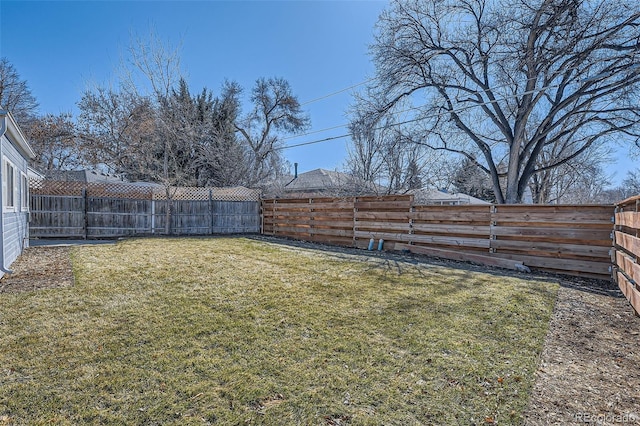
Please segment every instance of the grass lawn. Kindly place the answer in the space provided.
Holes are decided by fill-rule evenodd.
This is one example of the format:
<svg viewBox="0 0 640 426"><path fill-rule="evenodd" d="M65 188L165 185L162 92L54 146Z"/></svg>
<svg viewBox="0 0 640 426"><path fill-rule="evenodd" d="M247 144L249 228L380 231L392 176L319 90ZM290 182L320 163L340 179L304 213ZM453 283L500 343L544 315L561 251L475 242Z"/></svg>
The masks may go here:
<svg viewBox="0 0 640 426"><path fill-rule="evenodd" d="M242 238L189 238L181 239L134 239L107 246L77 247L73 252L75 287L0 296L0 424L177 424L299 424L304 425L521 424L558 287L555 283L421 264L401 263L314 251Z"/></svg>

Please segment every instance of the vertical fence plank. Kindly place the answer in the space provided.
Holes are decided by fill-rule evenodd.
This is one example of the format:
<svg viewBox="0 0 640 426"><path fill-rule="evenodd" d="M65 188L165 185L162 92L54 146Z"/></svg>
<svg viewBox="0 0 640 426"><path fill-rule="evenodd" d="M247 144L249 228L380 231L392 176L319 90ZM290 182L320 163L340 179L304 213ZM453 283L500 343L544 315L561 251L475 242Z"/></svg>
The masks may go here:
<svg viewBox="0 0 640 426"><path fill-rule="evenodd" d="M88 213L89 209L88 200L87 190L85 187L82 191L83 205L83 223L84 237L85 241L88 237L89 231L89 224Z"/></svg>
<svg viewBox="0 0 640 426"><path fill-rule="evenodd" d="M213 234L214 232L214 209L213 200L212 195L213 197L212 191L213 190L209 189L209 195L208 193L209 199L209 234Z"/></svg>

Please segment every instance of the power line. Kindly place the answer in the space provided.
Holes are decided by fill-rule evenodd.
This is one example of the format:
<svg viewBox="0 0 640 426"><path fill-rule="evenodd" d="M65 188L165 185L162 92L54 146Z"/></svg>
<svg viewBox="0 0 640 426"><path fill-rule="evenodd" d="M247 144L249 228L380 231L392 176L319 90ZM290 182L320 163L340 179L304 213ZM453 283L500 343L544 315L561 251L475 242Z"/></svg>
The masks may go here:
<svg viewBox="0 0 640 426"><path fill-rule="evenodd" d="M556 84L542 87L520 93L516 93L489 101L468 105L463 107L429 115L423 116L417 118L374 128L371 130L380 130L385 128L398 126L430 118L436 118L453 113L463 112L468 109L481 106L487 106L495 103L546 90L559 87L563 84ZM350 132L336 136L275 148L281 150L297 147L321 143L352 136L354 135ZM306 136L345 127L349 125L348 123L342 125L334 126L298 135L294 135L282 139L283 141ZM404 110L391 112L391 116L423 108L428 105L422 105L420 106L412 107ZM366 81L334 93L339 93L369 82L376 78L372 78ZM493 86L490 90L492 91L497 88L506 87L510 86L509 82L501 85ZM472 92L479 95L486 94L486 90L482 91L477 90ZM568 67L567 70L572 70L579 69L579 66ZM583 79L576 82L581 83L585 83L591 79ZM628 69L636 69L640 65L636 64ZM318 100L331 96L331 94L319 99ZM315 102L315 100L307 102L308 103Z"/></svg>
<svg viewBox="0 0 640 426"><path fill-rule="evenodd" d="M305 102L300 104L300 106L304 106L325 99L336 95L352 89L359 86L366 84L374 80L375 80L375 78L371 78L367 80L353 85L348 87L328 94L311 100Z"/></svg>
<svg viewBox="0 0 640 426"><path fill-rule="evenodd" d="M431 118L436 118L453 113L463 112L474 107L485 106L493 104L497 102L506 100L517 97L535 93L547 89L560 87L560 84L556 84L539 88L490 101L464 106L460 108L441 112L419 117L412 119L373 128L372 130L380 130L391 127L394 127L419 121ZM317 140L275 148L275 150L281 150L326 142L351 136L354 134L350 132L349 133ZM397 114L409 111L409 110L422 108L427 105L424 105L393 113L393 114ZM322 132L329 129L324 129L313 132L310 132L309 134ZM330 129L345 127L344 126L336 126Z"/></svg>
<svg viewBox="0 0 640 426"><path fill-rule="evenodd" d="M347 127L350 123L343 124L321 129L285 137L280 140L284 141L299 138L323 132L340 128ZM396 115L426 107L424 105L411 107L400 111L389 112L386 114L392 115ZM492 91L498 88L506 87L510 86L510 83L506 83L491 87ZM351 87L355 87L369 82L375 80L375 77L366 81L353 86ZM477 90L472 93L479 94L485 94L487 91L479 91ZM349 88L342 90L334 93L340 93L349 89ZM324 97L317 99L319 100L327 97L332 96L331 94ZM314 102L315 101L310 101L306 103ZM577 67L571 67L574 69ZM538 89L543 90L544 88Z"/></svg>
<svg viewBox="0 0 640 426"><path fill-rule="evenodd" d="M296 144L273 148L273 150L282 150L303 146L321 143L330 141L347 137L353 135L350 133L332 137L330 137L318 140L312 141Z"/></svg>
<svg viewBox="0 0 640 426"><path fill-rule="evenodd" d="M350 124L348 123L344 123L346 124L338 125L334 126L317 130L304 133L285 137L280 139L280 140L284 141L294 139L319 133L322 133L330 130L334 130L340 128L346 127Z"/></svg>
<svg viewBox="0 0 640 426"><path fill-rule="evenodd" d="M306 136L319 133L322 133L326 131L333 130L349 126L350 123L345 123L343 124L334 126L317 130L295 135L285 137L280 139L283 141L300 138ZM419 109L424 107L427 105L423 105L419 106L415 106L404 110L398 111L389 112L388 115L396 115L405 113L410 111Z"/></svg>

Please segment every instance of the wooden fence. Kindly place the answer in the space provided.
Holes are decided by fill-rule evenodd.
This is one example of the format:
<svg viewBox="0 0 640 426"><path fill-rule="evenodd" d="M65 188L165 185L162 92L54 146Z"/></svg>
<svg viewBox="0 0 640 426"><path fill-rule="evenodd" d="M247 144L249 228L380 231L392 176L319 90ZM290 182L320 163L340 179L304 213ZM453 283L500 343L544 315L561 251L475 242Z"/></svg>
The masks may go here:
<svg viewBox="0 0 640 426"><path fill-rule="evenodd" d="M614 249L612 253L612 261L615 265L612 272L613 279L618 285L636 312L636 314L640 314L640 196L636 196L617 204L615 212Z"/></svg>
<svg viewBox="0 0 640 426"><path fill-rule="evenodd" d="M530 268L566 274L607 279L610 275L610 254L614 207L598 205L494 205L426 206L414 205L412 196L390 196L386 197L365 197L338 199L323 198L309 199L271 199L262 201L263 234L289 237L297 239L362 248L367 248L372 238L376 248L382 238L384 250L403 250L451 259L468 261L514 269Z"/></svg>
<svg viewBox="0 0 640 426"><path fill-rule="evenodd" d="M109 238L125 236L162 234L181 235L227 234L236 233L260 233L260 212L259 193L246 189L182 188L172 189L172 198L167 201L166 192L151 188L141 188L124 184L85 184L77 182L41 182L31 190L30 211L30 237L35 238Z"/></svg>

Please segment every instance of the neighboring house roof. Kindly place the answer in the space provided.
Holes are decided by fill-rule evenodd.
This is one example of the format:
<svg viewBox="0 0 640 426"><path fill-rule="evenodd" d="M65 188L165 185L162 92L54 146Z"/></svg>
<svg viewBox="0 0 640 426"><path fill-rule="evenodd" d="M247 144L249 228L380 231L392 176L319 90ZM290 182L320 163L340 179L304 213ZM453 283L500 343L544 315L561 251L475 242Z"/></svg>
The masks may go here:
<svg viewBox="0 0 640 426"><path fill-rule="evenodd" d="M322 195L327 196L370 194L378 192L378 188L371 184L346 173L319 168L317 169L295 175L285 175L267 183L263 187L266 196L318 196Z"/></svg>
<svg viewBox="0 0 640 426"><path fill-rule="evenodd" d="M32 159L36 157L35 153L28 143L24 135L18 126L11 113L8 111L0 109L0 135L7 135L9 140L20 150L25 158Z"/></svg>
<svg viewBox="0 0 640 426"><path fill-rule="evenodd" d="M74 170L70 171L66 170L51 170L46 172L46 178L52 180L76 182L92 182L115 183L121 183L125 181L117 176L106 174L92 170Z"/></svg>
<svg viewBox="0 0 640 426"><path fill-rule="evenodd" d="M341 172L326 170L320 168L299 174L297 178L291 177L292 178L285 186L285 190L290 191L302 191L323 190L331 188L338 188L355 184L355 180L354 177Z"/></svg>
<svg viewBox="0 0 640 426"><path fill-rule="evenodd" d="M408 191L407 194L411 194L414 195L414 203L419 204L455 205L482 204L491 204L491 203L463 193L449 193L433 188L422 188Z"/></svg>
<svg viewBox="0 0 640 426"><path fill-rule="evenodd" d="M45 177L45 175L34 168L30 167L28 167L27 170L27 174L30 179L36 179L43 180Z"/></svg>

